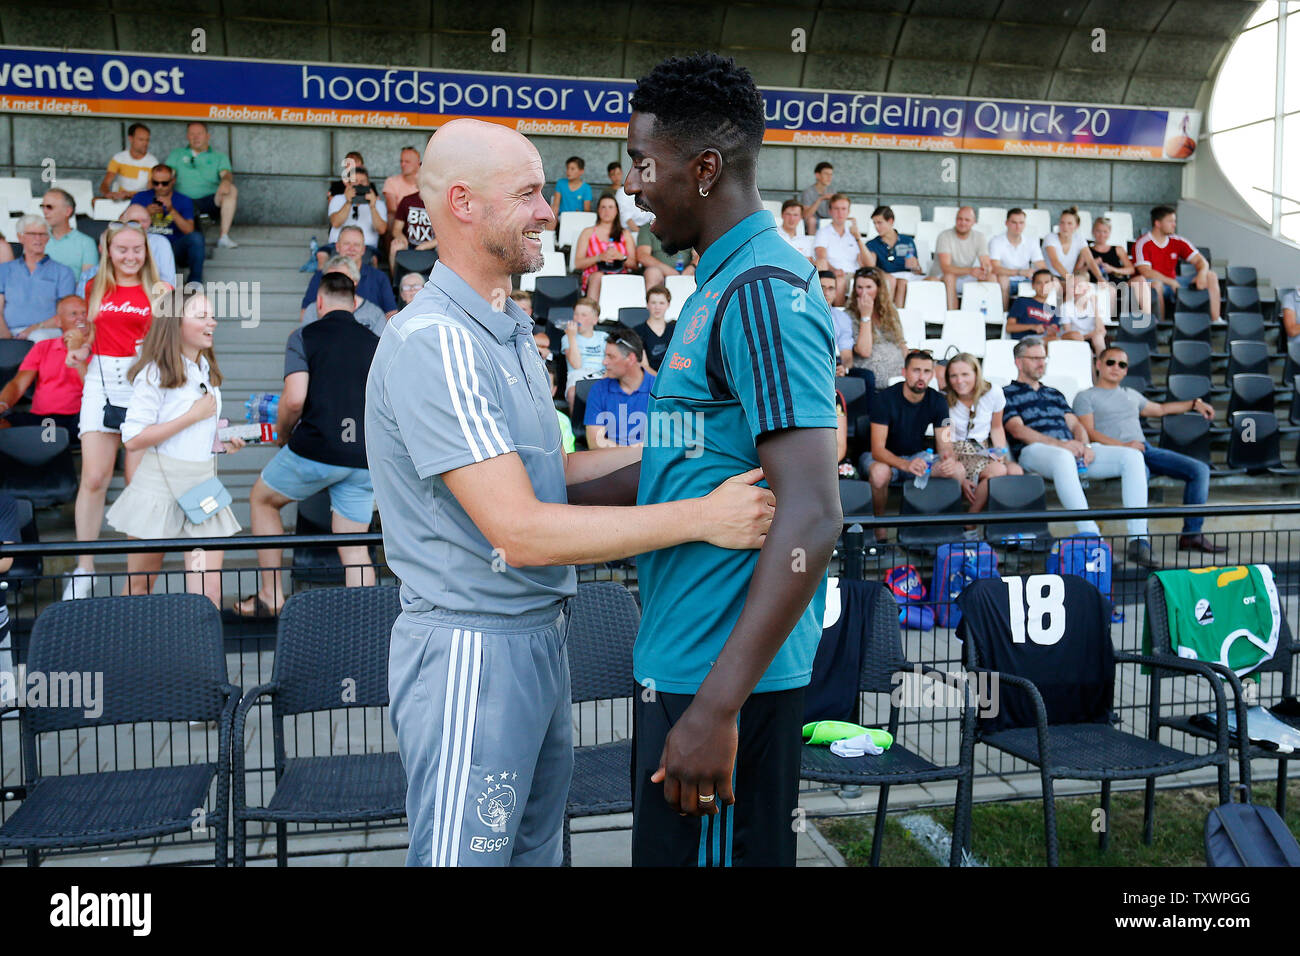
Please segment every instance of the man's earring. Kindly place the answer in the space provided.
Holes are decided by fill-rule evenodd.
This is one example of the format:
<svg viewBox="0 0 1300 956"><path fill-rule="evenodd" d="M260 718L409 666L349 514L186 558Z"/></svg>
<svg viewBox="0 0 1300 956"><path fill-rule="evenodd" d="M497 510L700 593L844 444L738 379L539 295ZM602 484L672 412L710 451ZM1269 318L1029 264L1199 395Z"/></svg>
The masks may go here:
<svg viewBox="0 0 1300 956"><path fill-rule="evenodd" d="M709 191L705 189L701 186L699 190L700 197L707 198L709 194Z"/></svg>

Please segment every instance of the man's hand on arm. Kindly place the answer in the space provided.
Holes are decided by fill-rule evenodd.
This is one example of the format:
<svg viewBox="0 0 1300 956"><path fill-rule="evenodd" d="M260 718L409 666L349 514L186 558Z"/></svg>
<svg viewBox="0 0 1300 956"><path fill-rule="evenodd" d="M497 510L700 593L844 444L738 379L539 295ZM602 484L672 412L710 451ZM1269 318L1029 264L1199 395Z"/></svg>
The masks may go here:
<svg viewBox="0 0 1300 956"><path fill-rule="evenodd" d="M871 429L871 449L872 461L887 465L894 468L917 475L923 474L925 470L925 463L920 459L904 459L890 451L886 446L888 436L889 426L872 422Z"/></svg>
<svg viewBox="0 0 1300 956"><path fill-rule="evenodd" d="M758 453L765 473L782 504L756 563L743 608L714 665L684 713L669 732L652 782L663 782L665 800L684 814L713 814L722 806L736 802L731 782L738 746L738 713L816 593L842 525L835 464L835 431L828 428L797 428L774 433L759 440ZM793 570L795 552L803 553L802 570ZM716 800L700 804L699 793L718 795Z"/></svg>

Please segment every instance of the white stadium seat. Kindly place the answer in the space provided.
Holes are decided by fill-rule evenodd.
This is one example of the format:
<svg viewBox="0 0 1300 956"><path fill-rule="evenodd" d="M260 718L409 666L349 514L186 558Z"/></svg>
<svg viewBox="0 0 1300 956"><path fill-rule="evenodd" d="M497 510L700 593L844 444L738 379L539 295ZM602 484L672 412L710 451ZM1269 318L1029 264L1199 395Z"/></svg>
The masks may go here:
<svg viewBox="0 0 1300 956"><path fill-rule="evenodd" d="M917 251L917 259L923 273L928 273L930 267L933 259L933 241L921 238L914 238Z"/></svg>
<svg viewBox="0 0 1300 956"><path fill-rule="evenodd" d="M58 179L51 186L62 189L69 193L75 201L77 212L82 215L92 215L94 198L94 187L90 179L71 179Z"/></svg>
<svg viewBox="0 0 1300 956"><path fill-rule="evenodd" d="M113 221L119 218L122 213L130 204L130 200L113 200L97 198L93 202L91 215L94 220L107 221ZM550 234L550 230L543 230L543 236Z"/></svg>
<svg viewBox="0 0 1300 956"><path fill-rule="evenodd" d="M596 212L570 211L560 214L556 243L558 247L572 246L583 229L596 223Z"/></svg>
<svg viewBox="0 0 1300 956"><path fill-rule="evenodd" d="M992 382L996 378L1001 384L1015 380L1019 374L1014 362L1013 349L1016 343L1012 340L1001 339L987 341L983 365L984 377Z"/></svg>
<svg viewBox="0 0 1300 956"><path fill-rule="evenodd" d="M931 221L938 225L940 229L952 228L955 224L956 215L959 208L956 206L938 205L933 208Z"/></svg>
<svg viewBox="0 0 1300 956"><path fill-rule="evenodd" d="M671 275L665 278L665 285L672 297L665 318L672 321L679 317L684 303L695 292L696 282L694 276Z"/></svg>
<svg viewBox="0 0 1300 956"><path fill-rule="evenodd" d="M25 212L32 198L32 193L30 180L24 177L0 177L0 198L7 200L9 210L12 214L16 212Z"/></svg>
<svg viewBox="0 0 1300 956"><path fill-rule="evenodd" d="M851 203L850 210L850 217L855 219L860 233L864 239L868 240L875 237L876 231L870 215L875 208L874 204L866 203Z"/></svg>
<svg viewBox="0 0 1300 956"><path fill-rule="evenodd" d="M1092 367L1093 355L1091 345L1085 341L1055 340L1048 343L1048 355L1047 372L1054 376L1067 376L1075 379L1081 383L1081 387L1090 387L1092 383Z"/></svg>
<svg viewBox="0 0 1300 956"><path fill-rule="evenodd" d="M601 320L613 320L617 319L619 309L625 307L644 307L646 303L644 278L636 275L610 274L602 277L599 300L600 308L599 316Z"/></svg>
<svg viewBox="0 0 1300 956"><path fill-rule="evenodd" d="M566 264L564 254L557 251L543 252L544 260L542 268L534 273L526 273L521 276L520 289L531 292L535 290L537 276L562 276L566 274Z"/></svg>
<svg viewBox="0 0 1300 956"><path fill-rule="evenodd" d="M1093 214L1088 210L1080 208L1079 213L1080 223L1078 232L1086 241L1090 241L1092 236Z"/></svg>
<svg viewBox="0 0 1300 956"><path fill-rule="evenodd" d="M981 323L975 320L969 311L956 310L946 312L943 320L941 338L957 346L958 351L967 352L982 358L986 352L987 332Z"/></svg>
<svg viewBox="0 0 1300 956"><path fill-rule="evenodd" d="M978 207L976 228L990 238L1005 231L1005 221L1007 217L1007 209L1003 207Z"/></svg>
<svg viewBox="0 0 1300 956"><path fill-rule="evenodd" d="M1026 208L1026 223L1024 235L1035 238L1040 242L1051 233L1053 225L1049 211L1045 209Z"/></svg>
<svg viewBox="0 0 1300 956"><path fill-rule="evenodd" d="M922 313L909 309L899 310L900 322L902 326L904 341L909 347L919 347L919 343L926 339L926 318Z"/></svg>
<svg viewBox="0 0 1300 956"><path fill-rule="evenodd" d="M1128 242L1138 238L1134 233L1134 225L1131 213L1112 210L1107 210L1104 215L1111 221L1111 229L1110 242L1114 245L1125 246Z"/></svg>
<svg viewBox="0 0 1300 956"><path fill-rule="evenodd" d="M907 311L919 314L928 322L940 323L947 308L945 285L939 282L930 282L919 280L910 280L908 286L906 304Z"/></svg>
<svg viewBox="0 0 1300 956"><path fill-rule="evenodd" d="M781 219L781 207L784 200L762 200L762 206L771 213L775 221L779 224Z"/></svg>
<svg viewBox="0 0 1300 956"><path fill-rule="evenodd" d="M1083 387L1074 376L1050 373L1043 376L1042 384L1056 389L1062 393L1069 404L1073 406L1074 398Z"/></svg>
<svg viewBox="0 0 1300 956"><path fill-rule="evenodd" d="M918 224L922 221L920 206L912 204L890 204L895 216L895 230L900 233L916 236Z"/></svg>
<svg viewBox="0 0 1300 956"><path fill-rule="evenodd" d="M999 319L1003 315L1002 305L1001 286L996 282L967 282L964 286L961 293L961 310L979 312L982 306L986 309L989 322Z"/></svg>

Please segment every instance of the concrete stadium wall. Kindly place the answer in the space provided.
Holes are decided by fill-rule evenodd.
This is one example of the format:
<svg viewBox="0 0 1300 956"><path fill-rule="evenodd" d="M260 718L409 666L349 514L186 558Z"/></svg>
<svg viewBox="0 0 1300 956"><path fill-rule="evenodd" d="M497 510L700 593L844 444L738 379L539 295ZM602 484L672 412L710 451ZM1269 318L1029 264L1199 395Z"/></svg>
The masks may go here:
<svg viewBox="0 0 1300 956"><path fill-rule="evenodd" d="M75 0L52 0L35 7L0 2L0 43L125 51L190 53L191 30L204 28L210 54L590 76L638 76L665 55L710 47L737 56L764 85L1178 105L1194 103L1206 64L1217 58L1223 39L1181 35L1151 37L1170 28L1162 18L1138 22L1129 4L1091 2L1084 14L1034 2L1018 3L1014 12L990 0L962 5L886 2L843 4L777 0L770 9L753 5L596 0L504 0L476 7L451 0L424 0L372 12L340 0L288 0L272 5L243 0L120 0L110 9ZM1141 222L1150 205L1179 198L1182 170L1175 164L957 155L955 181L945 181L941 153L771 146L763 151L760 186L766 198L783 198L810 184L814 164L825 158L836 164L836 186L863 202L917 203L928 218L934 204L1035 205L1056 211L1073 202L1096 213L1108 208L1132 211ZM324 187L349 149L360 149L376 179L397 172L397 150L409 143L424 146L411 132L235 125L213 125L215 147L230 154L241 191L240 220L248 224L323 225ZM39 177L43 160L53 158L62 177L101 179L108 157L124 146L126 120L0 114L0 175ZM619 141L534 136L552 180L572 153L584 156L593 189L606 181L604 165L623 155ZM1210 33L1228 33L1249 7L1238 0L1202 0L1199 16L1219 15ZM184 141L183 123L151 122L154 154L160 157ZM1110 25L1110 52L1100 61L1087 51L1093 21ZM808 29L808 55L789 52L790 30ZM489 32L498 26L507 30L507 52L491 53ZM1173 29L1201 29L1184 17L1168 19ZM394 28L398 8L405 28Z"/></svg>

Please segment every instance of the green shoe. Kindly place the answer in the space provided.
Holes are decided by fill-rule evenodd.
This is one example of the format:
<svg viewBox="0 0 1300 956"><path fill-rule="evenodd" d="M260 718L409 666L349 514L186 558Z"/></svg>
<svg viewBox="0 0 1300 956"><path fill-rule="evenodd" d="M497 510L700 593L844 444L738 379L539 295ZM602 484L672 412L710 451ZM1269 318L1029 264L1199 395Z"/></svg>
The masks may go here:
<svg viewBox="0 0 1300 956"><path fill-rule="evenodd" d="M806 743L813 745L828 745L835 741L867 734L875 744L883 749L887 749L893 744L893 736L886 731L868 728L846 721L824 720L803 725L802 735Z"/></svg>

